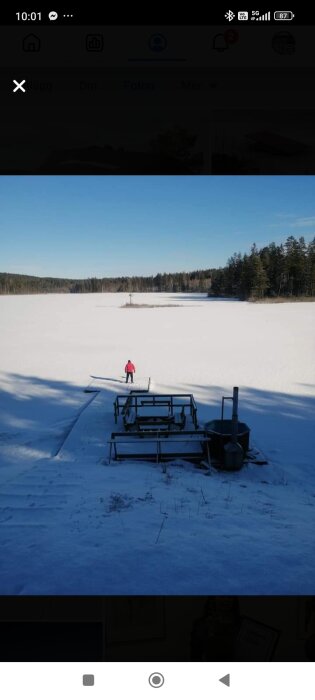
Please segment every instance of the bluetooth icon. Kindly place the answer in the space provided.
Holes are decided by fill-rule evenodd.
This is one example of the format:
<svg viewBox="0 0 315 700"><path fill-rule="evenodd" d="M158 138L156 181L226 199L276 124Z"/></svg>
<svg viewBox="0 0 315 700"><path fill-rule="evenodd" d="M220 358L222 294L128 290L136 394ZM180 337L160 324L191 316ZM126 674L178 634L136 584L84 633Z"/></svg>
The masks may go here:
<svg viewBox="0 0 315 700"><path fill-rule="evenodd" d="M225 17L230 23L235 17L235 13L234 15L233 11L229 10L229 11L225 13Z"/></svg>

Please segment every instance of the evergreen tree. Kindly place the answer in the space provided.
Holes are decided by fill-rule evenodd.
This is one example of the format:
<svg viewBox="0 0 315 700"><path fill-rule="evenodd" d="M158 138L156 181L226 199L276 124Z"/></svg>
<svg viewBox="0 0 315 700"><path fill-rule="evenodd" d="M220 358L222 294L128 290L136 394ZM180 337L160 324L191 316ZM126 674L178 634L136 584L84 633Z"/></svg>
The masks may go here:
<svg viewBox="0 0 315 700"><path fill-rule="evenodd" d="M303 293L305 289L305 272L306 250L305 241L302 236L298 241L292 235L286 239L285 246L286 252L285 269L287 276L287 293L291 295L297 296Z"/></svg>
<svg viewBox="0 0 315 700"><path fill-rule="evenodd" d="M268 275L267 274L261 259L258 254L252 257L251 264L251 271L252 275L251 286L251 295L255 297L262 298L269 285Z"/></svg>
<svg viewBox="0 0 315 700"><path fill-rule="evenodd" d="M306 282L306 293L311 296L315 295L315 236L312 241L307 245L306 264L305 276Z"/></svg>

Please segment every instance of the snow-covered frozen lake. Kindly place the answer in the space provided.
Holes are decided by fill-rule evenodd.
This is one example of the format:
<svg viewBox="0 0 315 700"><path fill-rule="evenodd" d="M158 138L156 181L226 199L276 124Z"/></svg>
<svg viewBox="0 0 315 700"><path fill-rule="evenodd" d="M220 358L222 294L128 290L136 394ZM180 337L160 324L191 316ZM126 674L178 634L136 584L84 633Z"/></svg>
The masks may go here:
<svg viewBox="0 0 315 700"><path fill-rule="evenodd" d="M314 432L315 382L315 305L311 303L256 304L226 300L211 300L202 295L162 294L134 294L133 303L163 305L156 308L121 308L128 300L128 294L0 296L1 347L0 402L0 594L150 594L154 595L181 594L314 594L315 584L315 445ZM175 459L164 474L160 465L148 462L107 463L109 434L114 430L113 402L117 393L126 392L123 368L129 358L135 363L139 382L151 376L155 393L193 393L197 403L199 424L220 416L221 395L231 395L233 386L239 386L239 418L251 427L251 443L265 455L268 465L247 464L240 472L203 472L190 463ZM84 389L93 382L100 393L84 393ZM227 403L227 418L232 407Z"/></svg>

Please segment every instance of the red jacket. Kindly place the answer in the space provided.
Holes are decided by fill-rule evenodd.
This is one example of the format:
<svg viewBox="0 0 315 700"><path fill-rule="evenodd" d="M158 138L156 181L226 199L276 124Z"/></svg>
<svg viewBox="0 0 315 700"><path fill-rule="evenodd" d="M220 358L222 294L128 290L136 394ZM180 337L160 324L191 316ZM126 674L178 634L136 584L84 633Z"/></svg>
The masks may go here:
<svg viewBox="0 0 315 700"><path fill-rule="evenodd" d="M127 372L132 373L136 371L134 364L132 362L128 362L125 367L125 372Z"/></svg>

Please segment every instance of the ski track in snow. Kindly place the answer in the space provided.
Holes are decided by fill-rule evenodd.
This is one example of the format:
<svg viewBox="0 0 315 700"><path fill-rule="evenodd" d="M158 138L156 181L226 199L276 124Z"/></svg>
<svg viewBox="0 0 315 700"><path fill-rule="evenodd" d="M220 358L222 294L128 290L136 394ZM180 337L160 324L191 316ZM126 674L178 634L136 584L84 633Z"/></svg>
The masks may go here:
<svg viewBox="0 0 315 700"><path fill-rule="evenodd" d="M313 594L315 581L314 533L315 529L314 416L314 304L255 305L228 301L212 301L193 295L137 295L139 303L181 303L181 308L124 309L126 294L0 297L0 310L5 339L1 349L0 440L0 595L113 594L185 595L238 594ZM221 395L231 395L233 384L240 387L239 417L251 427L251 443L266 455L269 465L246 464L240 472L205 472L179 458L168 464L166 475L159 464L131 461L108 464L108 442L111 432L122 427L114 424L113 403L116 394L128 392L121 370L129 357L136 363L139 386L151 375L155 392L193 393L197 402L199 424L220 416ZM226 404L226 415L230 416L231 404Z"/></svg>

